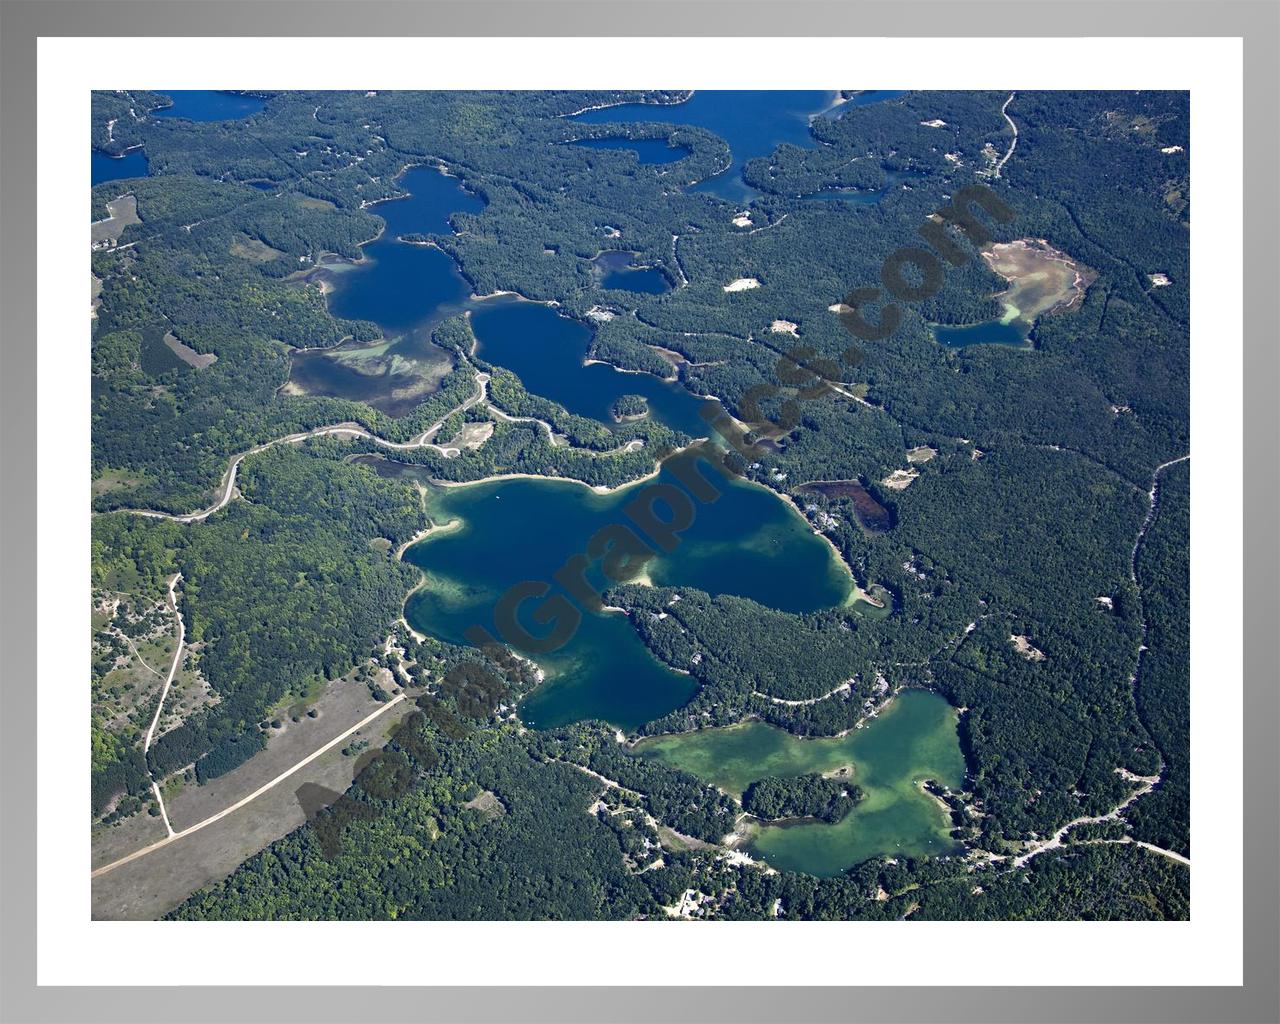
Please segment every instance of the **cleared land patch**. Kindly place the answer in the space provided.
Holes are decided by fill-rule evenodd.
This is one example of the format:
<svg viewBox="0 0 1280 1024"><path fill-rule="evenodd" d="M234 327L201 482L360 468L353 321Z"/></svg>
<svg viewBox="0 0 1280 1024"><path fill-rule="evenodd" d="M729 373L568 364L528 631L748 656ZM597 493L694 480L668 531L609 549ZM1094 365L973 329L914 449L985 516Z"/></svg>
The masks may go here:
<svg viewBox="0 0 1280 1024"><path fill-rule="evenodd" d="M216 354L210 353L199 353L182 342L171 332L167 332L163 339L165 345L183 362L196 369L201 369L207 367L217 360Z"/></svg>
<svg viewBox="0 0 1280 1024"><path fill-rule="evenodd" d="M126 227L132 224L140 224L141 221L137 214L137 201L135 196L129 194L108 202L106 206L110 217L91 224L91 239L94 246L99 247L117 242Z"/></svg>
<svg viewBox="0 0 1280 1024"><path fill-rule="evenodd" d="M269 262L284 255L283 252L268 245L260 240L247 235L241 234L232 241L229 248L231 255L253 262Z"/></svg>
<svg viewBox="0 0 1280 1024"><path fill-rule="evenodd" d="M891 490L904 490L912 484L919 476L919 472L914 467L909 469L896 469L887 477L881 481L881 485Z"/></svg>
<svg viewBox="0 0 1280 1024"><path fill-rule="evenodd" d="M92 880L93 919L154 919L166 913L197 889L215 883L256 852L305 823L306 817L297 797L298 788L309 782L338 794L348 789L361 758L344 754L343 750L375 751L387 741L389 728L414 709L413 701L404 701L351 736L348 743L330 750L248 804L211 825ZM316 718L302 715L299 722L271 737L266 748L234 770L203 785L185 785L167 804L174 829L181 831L239 801L380 707L366 686L349 676L329 683L315 704ZM94 837L92 863L95 869L162 837L164 828L144 814L132 817L116 829L102 830Z"/></svg>

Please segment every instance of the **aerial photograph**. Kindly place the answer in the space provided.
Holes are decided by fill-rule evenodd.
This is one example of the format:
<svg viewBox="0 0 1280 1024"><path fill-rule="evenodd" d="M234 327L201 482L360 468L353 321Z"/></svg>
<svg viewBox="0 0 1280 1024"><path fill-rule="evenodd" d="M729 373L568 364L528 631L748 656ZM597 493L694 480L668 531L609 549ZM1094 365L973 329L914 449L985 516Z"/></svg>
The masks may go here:
<svg viewBox="0 0 1280 1024"><path fill-rule="evenodd" d="M93 91L90 182L92 407L90 748L92 918L99 921L1188 920L1190 915L1190 93L1183 91L1026 91L993 91Z"/></svg>

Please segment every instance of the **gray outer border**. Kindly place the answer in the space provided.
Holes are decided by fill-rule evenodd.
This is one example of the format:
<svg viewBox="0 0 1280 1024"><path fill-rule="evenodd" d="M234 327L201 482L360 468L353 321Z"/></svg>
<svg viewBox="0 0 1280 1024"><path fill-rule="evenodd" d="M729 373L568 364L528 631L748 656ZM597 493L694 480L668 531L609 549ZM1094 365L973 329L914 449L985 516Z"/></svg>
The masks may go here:
<svg viewBox="0 0 1280 1024"><path fill-rule="evenodd" d="M0 615L5 672L0 764L5 826L0 889L4 915L0 949L4 1020L94 1021L340 1021L375 1017L387 1021L439 1019L584 1021L668 1019L970 1021L1092 1020L1273 1022L1280 1018L1278 923L1278 722L1277 682L1280 560L1277 556L1278 462L1276 303L1278 212L1276 190L1280 14L1274 0L1217 2L1078 0L1067 20L1059 3L946 3L910 0L860 5L805 1L773 4L751 0L734 3L490 2L254 2L148 3L131 0L48 2L0 0L1 217L0 286L6 301L0 362L0 485L4 497ZM189 988L35 988L35 605L35 415L35 40L40 36L692 35L815 36L1232 36L1245 38L1245 466L1245 703L1244 986L1240 988L609 988Z"/></svg>

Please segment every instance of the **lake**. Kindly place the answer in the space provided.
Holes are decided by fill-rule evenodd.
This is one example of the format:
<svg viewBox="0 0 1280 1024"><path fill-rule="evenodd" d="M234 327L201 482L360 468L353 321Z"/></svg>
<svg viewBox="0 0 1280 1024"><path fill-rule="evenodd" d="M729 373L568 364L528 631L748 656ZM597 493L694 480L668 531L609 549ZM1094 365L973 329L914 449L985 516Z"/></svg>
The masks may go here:
<svg viewBox="0 0 1280 1024"><path fill-rule="evenodd" d="M430 341L431 330L445 317L470 309L480 357L515 372L531 392L561 403L571 411L614 426L609 407L622 394L640 394L648 400L651 417L693 437L707 436L707 425L697 412L706 403L677 383L641 373L629 373L603 363L584 365L593 335L590 326L560 315L552 307L508 295L473 301L470 286L449 256L433 247L397 241L399 235L449 232L452 213L479 213L485 201L433 167L421 166L408 170L396 183L411 195L377 204L374 209L388 224L381 237L363 247L362 262L334 261L313 274L329 284L328 309L342 318L371 320L382 329L387 341L293 353L290 384L306 393L364 401L391 415L402 415L422 399L424 381L440 378L444 354ZM632 252L608 252L596 258L602 286L656 293L671 287L660 270L632 267Z"/></svg>
<svg viewBox="0 0 1280 1024"><path fill-rule="evenodd" d="M742 180L741 173L745 162L757 156L768 156L783 142L811 149L816 144L809 130L809 119L830 108L835 93L831 90L698 90L687 100L675 105L625 104L593 110L574 116L574 120L587 124L650 123L696 125L710 130L728 143L734 161L725 171L693 187L690 191L707 191L735 203L746 203L760 194Z"/></svg>
<svg viewBox="0 0 1280 1024"><path fill-rule="evenodd" d="M506 295L475 304L470 323L478 342L478 356L518 374L528 391L556 401L572 412L614 425L610 409L615 400L625 394L637 394L646 398L652 418L692 437L708 436L707 422L698 414L707 400L698 398L676 381L666 381L646 373L625 372L600 361L583 366L592 338L592 330L581 322L558 314L552 307Z"/></svg>
<svg viewBox="0 0 1280 1024"><path fill-rule="evenodd" d="M265 109L265 101L259 98L225 91L203 90L171 90L164 93L173 100L173 105L151 112L151 116L160 119L182 119L201 122L241 119Z"/></svg>
<svg viewBox="0 0 1280 1024"><path fill-rule="evenodd" d="M608 289L621 289L639 293L658 294L671 290L671 282L661 270L653 267L635 266L634 261L636 253L624 251L612 251L599 254L593 262L599 277L601 287Z"/></svg>
<svg viewBox="0 0 1280 1024"><path fill-rule="evenodd" d="M430 165L408 169L395 183L410 195L374 204L372 210L387 222L381 237L363 247L363 261L340 270L332 279L335 289L329 298L329 307L336 316L374 321L391 337L430 320L439 321L442 307L459 305L471 292L452 259L437 248L398 241L399 236L409 234L451 234L449 219L453 213L479 213L486 204L481 197L464 189L457 178L449 177Z"/></svg>
<svg viewBox="0 0 1280 1024"><path fill-rule="evenodd" d="M641 483L604 495L570 481L513 479L453 487L431 486L427 501L433 522L459 524L428 537L407 551L404 559L425 571L430 585L412 596L405 611L409 622L419 631L461 644L468 628L478 623L496 634L494 604L510 585L526 580L549 581L570 556L584 551L589 538L607 524L630 524L622 508L640 492ZM698 514L673 553L652 560L645 570L658 586L693 586L712 594L736 594L791 612L807 612L844 603L850 592L850 578L829 547L796 512L763 487L735 479L720 484L721 498L706 505L695 502ZM697 688L692 678L664 667L648 652L624 614L604 611L586 614L568 644L550 655L531 652L549 679L526 699L519 712L527 725L546 728L595 717L629 729L684 705ZM382 462L380 472L421 476L422 470ZM684 488L666 469L657 480ZM548 627L528 624L529 633L542 636ZM599 587L604 580L597 572L592 581ZM527 602L533 612L540 601Z"/></svg>
<svg viewBox="0 0 1280 1024"><path fill-rule="evenodd" d="M673 162L688 155L689 151L682 147L670 147L665 139L631 139L620 137L578 140L570 144L590 149L616 151L629 151L635 154L640 164L661 164Z"/></svg>
<svg viewBox="0 0 1280 1024"><path fill-rule="evenodd" d="M148 161L142 148L138 147L127 151L122 157L112 157L97 150L91 151L91 185L94 186L109 181L148 176L149 170Z"/></svg>
<svg viewBox="0 0 1280 1024"><path fill-rule="evenodd" d="M1028 325L1019 321L992 320L984 323L959 326L933 325L933 332L936 340L947 347L960 348L981 344L995 344L1019 347L1029 347Z"/></svg>
<svg viewBox="0 0 1280 1024"><path fill-rule="evenodd" d="M950 815L918 785L927 778L954 789L963 788L967 768L957 733L958 711L938 694L921 690L904 690L866 727L839 738L804 739L758 721L732 727L656 737L639 742L634 753L683 769L737 797L754 781L768 776L791 777L853 765L852 783L863 789L864 799L841 822L760 826L748 847L751 852L776 868L830 877L872 857L942 855L959 848L950 835Z"/></svg>
<svg viewBox="0 0 1280 1024"><path fill-rule="evenodd" d="M364 401L391 415L403 415L424 397L424 385L447 371L448 356L430 341L431 330L440 320L467 307L471 289L450 257L435 247L398 241L400 234L450 233L449 217L454 213L477 213L485 207L484 199L462 188L458 180L426 165L408 169L396 183L411 195L379 203L372 209L387 222L383 235L363 248L363 261L331 263L315 274L332 286L327 305L334 316L372 321L382 328L386 341L321 351L294 352L290 382L306 393Z"/></svg>

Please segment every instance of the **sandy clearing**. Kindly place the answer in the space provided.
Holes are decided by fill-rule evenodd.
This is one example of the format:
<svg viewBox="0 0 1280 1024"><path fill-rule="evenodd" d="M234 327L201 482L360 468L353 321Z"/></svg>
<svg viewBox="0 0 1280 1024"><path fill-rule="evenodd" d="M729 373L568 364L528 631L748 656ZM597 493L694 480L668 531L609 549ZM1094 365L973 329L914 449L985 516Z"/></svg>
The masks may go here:
<svg viewBox="0 0 1280 1024"><path fill-rule="evenodd" d="M882 485L891 490L902 491L909 487L919 476L919 471L913 467L908 469L897 469L881 481Z"/></svg>
<svg viewBox="0 0 1280 1024"><path fill-rule="evenodd" d="M406 699L406 695L402 693L393 697L369 715L268 782L241 799L220 811L181 831L172 833L166 838L92 871L91 877L96 878L205 828L237 811L297 772L335 746Z"/></svg>

